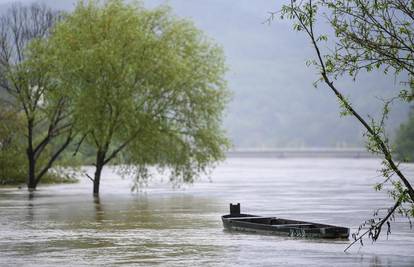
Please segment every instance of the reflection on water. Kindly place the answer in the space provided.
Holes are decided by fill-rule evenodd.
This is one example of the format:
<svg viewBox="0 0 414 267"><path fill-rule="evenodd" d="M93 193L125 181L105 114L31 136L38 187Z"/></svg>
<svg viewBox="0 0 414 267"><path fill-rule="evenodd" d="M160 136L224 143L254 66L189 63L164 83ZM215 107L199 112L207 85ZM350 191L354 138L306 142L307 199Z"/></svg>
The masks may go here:
<svg viewBox="0 0 414 267"><path fill-rule="evenodd" d="M100 198L93 198L91 191L93 185L86 179L75 185L58 185L43 187L30 194L24 190L14 189L0 189L0 261L2 266L28 265L43 266L103 265L126 264L132 265L193 266L377 266L414 266L414 233L402 217L392 225L393 232L388 241L384 237L373 245L369 242L363 247L354 246L349 253L342 253L348 242L341 240L306 240L282 237L223 232L220 216L228 212L228 202L240 202L244 212L347 226L354 229L377 208L392 205L386 195L374 192L372 185L380 180L376 172L379 162L372 159L233 159L226 160L213 174L211 182L206 178L188 188L173 190L170 185L154 180L144 191L137 193L130 193L131 181L117 177L113 172L107 170L104 174ZM414 174L414 165L405 165L405 170L411 178Z"/></svg>

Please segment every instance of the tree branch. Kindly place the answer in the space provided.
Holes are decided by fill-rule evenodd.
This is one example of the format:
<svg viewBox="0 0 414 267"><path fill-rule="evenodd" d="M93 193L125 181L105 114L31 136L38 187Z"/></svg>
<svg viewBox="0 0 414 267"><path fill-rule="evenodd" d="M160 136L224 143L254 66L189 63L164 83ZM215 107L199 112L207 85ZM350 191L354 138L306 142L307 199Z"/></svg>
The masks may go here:
<svg viewBox="0 0 414 267"><path fill-rule="evenodd" d="M361 241L364 236L368 234L372 234L372 237L373 241L376 241L380 235L383 224L387 222L390 217L394 214L395 210L401 205L401 201L399 199L394 205L392 208L390 208L385 218L384 218L374 225L371 225L367 231L366 231L357 238L350 244L345 248L344 252L345 252L356 243L359 241ZM374 234L371 233L374 231Z"/></svg>
<svg viewBox="0 0 414 267"><path fill-rule="evenodd" d="M137 137L141 129L138 129L134 134L117 148L104 160L104 165L105 165L114 158L115 158L117 154L121 151L132 141Z"/></svg>
<svg viewBox="0 0 414 267"><path fill-rule="evenodd" d="M414 190L410 183L398 168L394 162L391 153L384 142L381 138L376 131L373 130L370 126L356 111L348 102L345 98L334 85L332 81L329 79L323 58L313 32L313 17L314 15L312 11L312 0L309 0L309 5L311 6L308 19L309 21L309 27L303 20L302 16L300 16L296 10L294 3L296 1L291 0L291 8L302 27L304 28L311 40L313 46L317 54L317 57L321 67L321 74L324 81L349 112L359 121L372 136L384 155L385 159L389 164L391 168L399 177L406 187L412 202L414 202Z"/></svg>
<svg viewBox="0 0 414 267"><path fill-rule="evenodd" d="M88 173L84 172L84 175L88 178L94 183L95 180L91 177Z"/></svg>
<svg viewBox="0 0 414 267"><path fill-rule="evenodd" d="M49 160L45 167L43 168L37 176L35 183L37 185L40 180L47 172L51 167L56 160L57 160L59 156L70 143L73 139L72 132L71 130L65 141L60 147L52 156Z"/></svg>
<svg viewBox="0 0 414 267"><path fill-rule="evenodd" d="M82 143L83 143L89 133L87 133L83 135L80 141L79 141L73 154L73 156L77 156L76 155L78 152Z"/></svg>

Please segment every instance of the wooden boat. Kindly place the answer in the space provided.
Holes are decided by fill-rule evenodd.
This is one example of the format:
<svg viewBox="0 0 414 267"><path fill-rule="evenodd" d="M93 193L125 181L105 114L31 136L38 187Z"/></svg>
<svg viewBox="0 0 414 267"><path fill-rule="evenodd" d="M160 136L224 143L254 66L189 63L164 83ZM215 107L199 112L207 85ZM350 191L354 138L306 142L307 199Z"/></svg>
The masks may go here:
<svg viewBox="0 0 414 267"><path fill-rule="evenodd" d="M240 213L240 203L236 205L230 204L230 214L222 216L223 227L228 230L252 232L258 233L280 235L293 237L312 238L326 238L333 239L337 238L348 239L350 230L347 228L330 225L308 222L277 218L278 217L265 217L254 215Z"/></svg>

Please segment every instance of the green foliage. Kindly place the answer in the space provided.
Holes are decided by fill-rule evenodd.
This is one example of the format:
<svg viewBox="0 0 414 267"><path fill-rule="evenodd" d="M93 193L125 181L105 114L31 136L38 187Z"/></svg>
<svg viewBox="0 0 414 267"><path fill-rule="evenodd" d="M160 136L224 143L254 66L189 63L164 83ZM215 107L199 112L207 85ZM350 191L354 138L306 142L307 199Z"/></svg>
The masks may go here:
<svg viewBox="0 0 414 267"><path fill-rule="evenodd" d="M338 42L332 57L335 61L336 68L332 72L339 74L347 73L352 76L356 76L361 69L368 71L375 69L380 69L386 73L391 69L396 73L407 72L413 75L413 37L414 33L413 20L414 9L410 1L378 0L374 1L366 0L355 0L345 1L341 0L329 1L322 0L317 3L329 9L329 21L335 32Z"/></svg>
<svg viewBox="0 0 414 267"><path fill-rule="evenodd" d="M24 114L17 112L5 103L0 106L0 185L10 185L23 184L27 182L27 161L25 141L24 135L25 131L25 125ZM67 168L58 172L54 171L48 172L42 180L42 183L46 184L55 183L72 183L77 181L74 176ZM40 167L46 165L46 158L50 155L50 151L44 154L39 160ZM72 166L74 161L68 160L64 161L60 160L59 165L63 166L65 163Z"/></svg>
<svg viewBox="0 0 414 267"><path fill-rule="evenodd" d="M76 126L88 145L94 148L96 154L104 157L103 164L117 158L136 167L138 177L147 176L147 166L156 165L161 168L172 168L172 180L191 181L196 174L206 170L206 167L223 158L228 142L220 128L221 116L229 95L224 78L225 68L222 50L205 36L188 21L174 17L167 6L148 11L138 4L129 5L117 0L111 0L104 3L97 1L79 2L74 12L67 16L54 30L51 36L47 41L40 43L40 50L49 66L53 66L53 76L58 83L60 93L71 98L73 102L72 110Z"/></svg>
<svg viewBox="0 0 414 267"><path fill-rule="evenodd" d="M412 108L407 122L401 125L397 132L395 140L395 146L394 151L398 160L409 162L414 162L414 143L413 139L414 135L414 112L413 108ZM400 93L400 97L408 101L412 101L413 97L414 87L413 79L411 79L409 84L411 89L409 94L408 90L404 90Z"/></svg>
<svg viewBox="0 0 414 267"><path fill-rule="evenodd" d="M369 72L376 70L382 71L386 74L391 70L396 74L408 74L410 81L414 73L414 33L413 20L414 8L410 1L378 0L374 1L368 0L328 0L318 0L301 2L292 1L293 5L285 5L281 10L282 18L297 19L302 21L303 25L297 22L293 23L293 29L297 31L304 31L311 23L315 23L318 9L322 9L335 34L335 45L329 54L325 55L325 71L334 78L346 74L355 78L361 70ZM401 98L408 101L412 100L412 91L402 87L400 94ZM329 37L325 34L318 36L314 33L316 42L326 41ZM405 85L409 86L409 81Z"/></svg>
<svg viewBox="0 0 414 267"><path fill-rule="evenodd" d="M26 182L26 168L27 164L24 147L21 142L24 123L22 117L9 107L8 108L3 102L0 108L0 185L9 184L17 184Z"/></svg>
<svg viewBox="0 0 414 267"><path fill-rule="evenodd" d="M401 125L397 133L395 144L395 148L394 151L399 160L405 161L412 162L414 161L414 112L412 111L407 122L405 124Z"/></svg>
<svg viewBox="0 0 414 267"><path fill-rule="evenodd" d="M340 110L340 116L348 116L352 115L351 111L350 110L351 104L349 99L344 97L345 98L339 99L338 99Z"/></svg>

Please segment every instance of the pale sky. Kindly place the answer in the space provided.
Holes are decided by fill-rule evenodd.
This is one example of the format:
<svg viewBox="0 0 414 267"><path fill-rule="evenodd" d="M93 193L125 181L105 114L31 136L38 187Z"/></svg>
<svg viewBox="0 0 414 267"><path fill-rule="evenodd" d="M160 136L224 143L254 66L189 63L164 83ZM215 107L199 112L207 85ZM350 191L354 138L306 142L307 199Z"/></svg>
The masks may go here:
<svg viewBox="0 0 414 267"><path fill-rule="evenodd" d="M306 60L316 56L305 35L293 31L290 22L277 19L270 25L263 24L270 11L277 11L287 0L145 0L146 6L153 7L165 2L169 4L177 15L191 20L201 29L223 47L229 68L227 76L229 87L234 93L233 101L229 104L228 115L223 122L236 147L302 146L306 147L341 146L363 146L362 128L351 118L340 118L337 100L325 86L315 89L311 85L317 78L315 70L305 66ZM340 79L336 83L343 92L364 116L370 114L375 117L381 105L377 97L389 96L398 93L400 84L392 77L376 73L368 75L362 75L355 84L348 79ZM395 105L389 121L389 127L391 134L408 116L408 105L400 104ZM62 9L70 9L77 0L42 0L52 7ZM317 30L322 33L330 28L325 24ZM15 2L8 0L0 0L0 4ZM25 0L21 2L33 2L30 0Z"/></svg>

